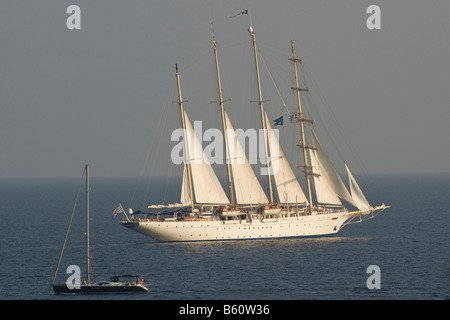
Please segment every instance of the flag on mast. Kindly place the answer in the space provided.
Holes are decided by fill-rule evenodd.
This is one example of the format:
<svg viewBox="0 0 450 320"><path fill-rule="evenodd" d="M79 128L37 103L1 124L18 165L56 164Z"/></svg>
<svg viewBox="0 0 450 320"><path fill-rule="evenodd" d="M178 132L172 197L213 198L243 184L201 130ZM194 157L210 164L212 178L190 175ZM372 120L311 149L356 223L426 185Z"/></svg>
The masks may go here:
<svg viewBox="0 0 450 320"><path fill-rule="evenodd" d="M121 204L119 204L119 206L113 211L113 215L116 216L120 213L125 213L125 212Z"/></svg>
<svg viewBox="0 0 450 320"><path fill-rule="evenodd" d="M243 11L231 16L228 17L230 18L234 18L240 15L247 14L248 16L248 9L244 10Z"/></svg>
<svg viewBox="0 0 450 320"><path fill-rule="evenodd" d="M282 116L278 118L273 120L274 124L274 126L283 125L283 116Z"/></svg>
<svg viewBox="0 0 450 320"><path fill-rule="evenodd" d="M289 115L289 119L291 123L295 123L298 119L298 115L296 112L295 114Z"/></svg>

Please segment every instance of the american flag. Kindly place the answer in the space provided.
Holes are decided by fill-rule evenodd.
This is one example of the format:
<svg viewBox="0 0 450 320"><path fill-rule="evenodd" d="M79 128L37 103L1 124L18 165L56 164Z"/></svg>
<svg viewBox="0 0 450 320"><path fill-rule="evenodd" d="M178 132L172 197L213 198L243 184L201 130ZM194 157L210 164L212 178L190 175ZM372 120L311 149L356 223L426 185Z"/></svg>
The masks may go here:
<svg viewBox="0 0 450 320"><path fill-rule="evenodd" d="M113 215L116 216L120 213L125 213L121 205L120 205L114 210Z"/></svg>

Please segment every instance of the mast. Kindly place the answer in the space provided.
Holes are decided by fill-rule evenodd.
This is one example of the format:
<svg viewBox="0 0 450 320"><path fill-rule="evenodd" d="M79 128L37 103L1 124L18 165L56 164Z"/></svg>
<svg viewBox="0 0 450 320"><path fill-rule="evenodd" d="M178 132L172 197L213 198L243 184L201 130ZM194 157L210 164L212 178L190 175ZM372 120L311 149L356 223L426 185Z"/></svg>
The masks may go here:
<svg viewBox="0 0 450 320"><path fill-rule="evenodd" d="M259 98L258 102L260 107L261 118L262 124L262 128L265 133L267 132L265 121L264 110L262 96L260 80L258 60L257 53L257 49L256 45L255 34L252 26L250 26L248 30L251 36L254 50L254 55L256 72ZM264 140L266 160L267 172L268 182L269 188L270 204L274 203L273 202L273 195L271 179L270 170L269 158L267 142L266 136Z"/></svg>
<svg viewBox="0 0 450 320"><path fill-rule="evenodd" d="M87 269L87 282L90 283L90 273L91 269L90 258L90 234L89 229L90 231L89 222L90 217L89 206L90 208L89 197L90 188L89 181L90 180L89 173L89 164L85 164L86 180L86 247L87 253L86 257Z"/></svg>
<svg viewBox="0 0 450 320"><path fill-rule="evenodd" d="M193 195L190 165L190 159L188 159L187 154L188 154L187 137L186 138L187 133L185 125L184 109L182 97L181 93L180 78L180 77L177 64L176 65L176 74L178 93L178 103L180 108L182 127L183 131L185 135L184 139L185 143L185 154L187 162L185 164L187 171L188 182L189 190L189 194L191 202L191 208L194 209L194 200Z"/></svg>
<svg viewBox="0 0 450 320"><path fill-rule="evenodd" d="M303 117L300 95L300 91L305 91L308 89L302 89L299 87L299 83L297 71L297 62L301 62L301 60L296 58L295 51L294 41L291 41L292 52L293 56L290 60L293 61L294 71L294 75L295 83L296 87L291 88L296 91L297 97L298 115L298 119L300 123L300 128L301 140L299 145L302 149L303 153L304 165L304 172L306 181L307 189L307 195L309 203L309 208L312 213L312 197L311 186L309 177L312 173L311 167L308 162L307 153L307 149L311 147L306 144L306 141L304 127L304 122L312 122L304 118Z"/></svg>
<svg viewBox="0 0 450 320"><path fill-rule="evenodd" d="M225 123L224 108L224 100L223 100L221 84L219 68L218 60L218 56L215 37L214 34L213 24L211 21L211 26L212 40L214 48L215 63L216 67L217 81L219 98L219 102L221 113L223 132L224 147L225 151L226 158L228 154L228 147L226 129ZM233 188L231 173L231 166L230 161L226 161L227 163L227 170L228 184L230 199L230 204L234 207L235 203Z"/></svg>

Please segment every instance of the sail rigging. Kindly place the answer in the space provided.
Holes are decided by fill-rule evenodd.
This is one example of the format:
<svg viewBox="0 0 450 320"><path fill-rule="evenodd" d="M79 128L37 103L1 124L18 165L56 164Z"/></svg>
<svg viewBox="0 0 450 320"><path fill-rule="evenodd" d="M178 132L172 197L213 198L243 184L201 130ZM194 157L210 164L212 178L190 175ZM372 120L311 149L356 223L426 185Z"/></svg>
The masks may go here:
<svg viewBox="0 0 450 320"><path fill-rule="evenodd" d="M213 23L211 21L211 30L214 53L217 80L218 94L218 98L219 98L218 102L220 107L222 124L222 131L225 151L225 153L228 160L228 141L227 136L225 133L226 129L225 116L224 102L223 98L221 82L219 64L218 59L218 55L216 41L214 33ZM233 206L235 205L235 201L234 192L231 174L231 169L229 161L226 161L227 172L228 186L230 201L230 205Z"/></svg>
<svg viewBox="0 0 450 320"><path fill-rule="evenodd" d="M310 182L311 168L308 162L307 151L311 147L306 144L306 140L304 126L304 122L311 122L303 117L303 113L300 96L300 91L304 90L299 87L297 64L302 60L296 58L294 42L291 40L292 59L290 59L293 63L295 87L291 88L296 92L297 104L298 120L300 124L300 138L299 145L302 150L304 166L303 172L304 172L307 190L307 194L309 201L309 209L311 213L313 204L312 199L312 195Z"/></svg>
<svg viewBox="0 0 450 320"><path fill-rule="evenodd" d="M258 91L258 103L260 107L260 111L261 125L263 130L264 138L264 148L266 160L265 163L266 163L269 194L270 203L273 204L273 193L271 177L269 173L270 171L270 166L269 157L270 157L268 148L267 135L267 130L265 118L264 114L264 102L262 98L262 94L261 87L259 67L256 40L254 29L251 25L248 30L252 39L256 75Z"/></svg>
<svg viewBox="0 0 450 320"><path fill-rule="evenodd" d="M362 211L368 211L373 207L371 207L363 193L355 179L353 175L346 164L345 165L348 175L351 194L357 208Z"/></svg>
<svg viewBox="0 0 450 320"><path fill-rule="evenodd" d="M136 279L133 281L123 282L120 278L130 277L126 275L110 277L110 281L105 281L93 282L90 250L90 169L89 164L85 164L82 179L85 177L86 183L86 241L86 270L87 274L86 279L81 281L75 277L72 282L70 276L65 283L56 283L55 281L59 269L69 233L81 188L81 183L79 188L67 231L56 270L52 282L52 287L55 294L84 294L137 293L144 293L148 291L147 287L144 280L138 276L129 276ZM120 203L119 206L115 211L115 215L119 209L126 217L126 215ZM67 268L67 273L70 273L71 268L79 269L77 265L72 265Z"/></svg>
<svg viewBox="0 0 450 320"><path fill-rule="evenodd" d="M353 206L358 207L348 191L340 176L317 137L313 129L311 127L312 136L314 143L315 147L317 148L316 153L317 158L323 170L323 175L336 194L342 199L348 202Z"/></svg>
<svg viewBox="0 0 450 320"><path fill-rule="evenodd" d="M233 176L234 187L236 195L236 200L237 204L263 204L268 203L268 199L257 178L248 160L244 150L235 132L227 113L225 112L226 133L228 142L228 155L227 160L231 165Z"/></svg>
<svg viewBox="0 0 450 320"><path fill-rule="evenodd" d="M273 129L266 112L266 119L269 141L270 156L270 161L280 203L286 204L287 203L296 203L300 204L307 203L308 201L289 163L281 146L278 138Z"/></svg>
<svg viewBox="0 0 450 320"><path fill-rule="evenodd" d="M222 187L210 163L208 158L204 152L200 141L195 133L186 111L184 112L185 127L186 125L185 135L187 147L187 166L191 168L193 186L195 197L195 202L199 204L229 204L229 200Z"/></svg>
<svg viewBox="0 0 450 320"><path fill-rule="evenodd" d="M184 206L186 206L191 205L192 201L193 203L193 199L191 199L189 192L189 184L188 173L187 164L184 164L183 171L182 186L180 198L180 203Z"/></svg>
<svg viewBox="0 0 450 320"><path fill-rule="evenodd" d="M318 205L325 205L342 206L342 203L334 190L332 185L329 181L326 175L326 172L323 168L316 155L315 151L310 149L309 151L310 155L312 169L314 174L314 184L316 195Z"/></svg>
<svg viewBox="0 0 450 320"><path fill-rule="evenodd" d="M185 205L189 203L193 209L195 203L201 204L228 204L229 201L210 163L208 158L204 152L202 145L194 131L190 120L184 108L181 92L180 75L176 64L176 74L180 113L184 137L185 163L183 171L183 179L181 195L181 203ZM194 193L195 195L195 202L194 201Z"/></svg>

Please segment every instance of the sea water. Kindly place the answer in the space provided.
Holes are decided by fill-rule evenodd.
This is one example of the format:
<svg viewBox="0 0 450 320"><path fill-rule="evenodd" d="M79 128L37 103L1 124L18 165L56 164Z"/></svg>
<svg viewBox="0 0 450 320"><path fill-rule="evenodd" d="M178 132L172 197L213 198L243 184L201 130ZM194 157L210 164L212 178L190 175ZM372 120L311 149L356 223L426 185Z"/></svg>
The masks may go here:
<svg viewBox="0 0 450 320"><path fill-rule="evenodd" d="M0 182L0 299L96 299L193 300L214 299L241 300L355 299L359 300L382 299L449 299L450 273L450 175L371 175L369 180L361 180L361 185L371 203L379 205L381 201L392 207L371 220L346 226L335 237L289 239L183 243L160 243L118 225L121 217L113 217L112 213L120 200L127 207L132 198L135 209L142 209L151 201L160 201L170 193L176 201L178 191L173 185L158 180L140 184L138 189L136 179L103 179L91 177L91 254L94 278L100 281L119 274L139 274L150 284L149 292L143 295L77 296L54 296L50 286L54 275L79 186L80 194L63 258L57 276L58 282L64 282L71 274L66 274L67 266L75 264L85 271L85 239L84 186L76 179L9 180ZM368 266L378 266L379 289L370 289ZM141 200L134 190L144 193Z"/></svg>

